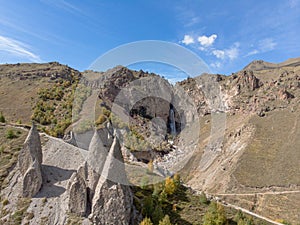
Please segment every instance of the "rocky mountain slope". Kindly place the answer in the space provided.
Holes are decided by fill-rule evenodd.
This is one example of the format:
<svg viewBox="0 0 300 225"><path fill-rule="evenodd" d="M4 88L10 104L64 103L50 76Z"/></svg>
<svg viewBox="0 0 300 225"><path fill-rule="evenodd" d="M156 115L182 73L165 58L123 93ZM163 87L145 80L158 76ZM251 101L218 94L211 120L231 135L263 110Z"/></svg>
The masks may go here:
<svg viewBox="0 0 300 225"><path fill-rule="evenodd" d="M57 63L0 65L0 90L5 97L0 102L0 110L5 118L4 129L21 129L32 127L26 140L23 133L19 133L24 140L23 146L5 156L1 162L1 171L3 183L1 190L2 211L0 220L5 224L14 223L31 224L67 224L78 223L89 224L93 222L97 224L136 224L147 214L138 207L143 207L145 195L151 193L152 189L135 190L126 185L142 186L163 181L167 177L179 172L184 182L197 193L204 192L221 202L236 205L273 220L288 221L296 225L299 220L300 172L299 166L300 156L298 138L299 134L300 59L291 59L284 63L274 64L258 61L252 62L242 70L229 76L206 74L179 82L174 86L159 76L142 71L133 71L121 66L102 72L86 71L80 72ZM187 224L181 218L192 219L189 224L200 222L192 216L183 215L179 218L172 210L171 220L180 224ZM38 126L29 125L32 118ZM20 98L15 98L16 89Z"/></svg>

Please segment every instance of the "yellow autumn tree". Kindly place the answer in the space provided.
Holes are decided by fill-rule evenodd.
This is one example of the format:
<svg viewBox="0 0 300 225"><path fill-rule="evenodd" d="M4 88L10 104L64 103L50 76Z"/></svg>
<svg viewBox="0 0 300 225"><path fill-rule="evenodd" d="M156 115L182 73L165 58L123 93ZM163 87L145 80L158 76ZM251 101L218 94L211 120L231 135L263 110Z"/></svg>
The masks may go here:
<svg viewBox="0 0 300 225"><path fill-rule="evenodd" d="M166 194L170 195L174 194L175 190L176 190L176 186L174 180L172 178L168 177L167 177L165 181L165 186L164 190Z"/></svg>
<svg viewBox="0 0 300 225"><path fill-rule="evenodd" d="M170 221L170 219L168 215L164 215L166 216L159 222L159 225L172 225Z"/></svg>
<svg viewBox="0 0 300 225"><path fill-rule="evenodd" d="M144 218L142 222L141 221L140 225L153 225L153 224L150 219L151 218L146 218L148 217Z"/></svg>

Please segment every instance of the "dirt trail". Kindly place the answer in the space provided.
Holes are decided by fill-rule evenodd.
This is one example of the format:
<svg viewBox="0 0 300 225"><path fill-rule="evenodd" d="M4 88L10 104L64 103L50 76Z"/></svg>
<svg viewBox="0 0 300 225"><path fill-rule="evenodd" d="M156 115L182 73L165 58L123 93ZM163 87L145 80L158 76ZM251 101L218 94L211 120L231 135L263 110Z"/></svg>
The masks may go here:
<svg viewBox="0 0 300 225"><path fill-rule="evenodd" d="M233 208L237 210L239 210L245 213L255 217L266 221L273 224L278 225L283 225L283 224L272 220L263 216L257 214L248 210L235 205L230 204L223 201L221 202L220 202L223 206Z"/></svg>
<svg viewBox="0 0 300 225"><path fill-rule="evenodd" d="M275 192L271 191L263 192L247 193L229 193L213 194L216 196L247 196L264 195L276 195L287 194L300 193L300 190L295 190L293 191L273 191Z"/></svg>

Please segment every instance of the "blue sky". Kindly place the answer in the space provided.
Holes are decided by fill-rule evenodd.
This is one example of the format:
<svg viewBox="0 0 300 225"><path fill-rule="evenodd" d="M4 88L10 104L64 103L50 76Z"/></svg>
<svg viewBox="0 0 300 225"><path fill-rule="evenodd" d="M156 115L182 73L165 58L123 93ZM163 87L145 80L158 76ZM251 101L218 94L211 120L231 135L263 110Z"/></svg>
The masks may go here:
<svg viewBox="0 0 300 225"><path fill-rule="evenodd" d="M261 59L271 62L280 62L289 58L300 57L300 0L245 0L241 1L235 0L222 1L218 0L204 1L180 0L176 1L166 0L131 1L113 0L108 1L86 0L38 0L34 1L14 0L0 0L0 63L33 62L40 62L57 61L82 71L88 68L95 59L112 49L131 42L145 40L158 40L176 43L191 50L204 60L213 73L230 74L241 69L254 59ZM141 63L132 67L136 69L140 68L168 75L176 71L151 64Z"/></svg>

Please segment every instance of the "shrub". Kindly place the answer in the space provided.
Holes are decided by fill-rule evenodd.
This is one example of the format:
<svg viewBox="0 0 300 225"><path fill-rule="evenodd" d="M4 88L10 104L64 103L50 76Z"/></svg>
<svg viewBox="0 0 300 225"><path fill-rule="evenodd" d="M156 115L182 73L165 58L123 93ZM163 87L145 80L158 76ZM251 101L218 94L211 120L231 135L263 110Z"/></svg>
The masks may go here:
<svg viewBox="0 0 300 225"><path fill-rule="evenodd" d="M237 222L237 225L254 225L254 223L252 219L252 218L249 217L244 215L240 209L235 216L234 219L235 222Z"/></svg>
<svg viewBox="0 0 300 225"><path fill-rule="evenodd" d="M5 119L4 114L3 116L2 112L0 112L0 121L1 123L5 123L6 120Z"/></svg>
<svg viewBox="0 0 300 225"><path fill-rule="evenodd" d="M146 218L148 217L144 218L142 222L141 221L140 225L153 225L153 224L150 219L151 218Z"/></svg>
<svg viewBox="0 0 300 225"><path fill-rule="evenodd" d="M176 172L173 178L174 182L176 186L176 190L179 186L180 188L181 183L181 179L179 174L177 173Z"/></svg>
<svg viewBox="0 0 300 225"><path fill-rule="evenodd" d="M165 181L165 186L164 190L167 195L171 195L174 194L175 190L176 192L176 187L175 183L173 179L169 177L167 177Z"/></svg>
<svg viewBox="0 0 300 225"><path fill-rule="evenodd" d="M204 216L204 221L203 225L225 225L227 224L227 220L224 209L222 205L218 204L215 202L211 202L209 206L207 211Z"/></svg>
<svg viewBox="0 0 300 225"><path fill-rule="evenodd" d="M199 197L200 202L203 204L208 205L210 201L208 200L204 192L201 192L200 196Z"/></svg>
<svg viewBox="0 0 300 225"><path fill-rule="evenodd" d="M96 125L100 125L104 123L106 120L106 118L102 113L95 122Z"/></svg>
<svg viewBox="0 0 300 225"><path fill-rule="evenodd" d="M5 206L9 204L9 200L8 199L4 199L2 202L3 206Z"/></svg>
<svg viewBox="0 0 300 225"><path fill-rule="evenodd" d="M6 134L6 138L8 139L12 139L17 137L17 136L12 129L9 129Z"/></svg>
<svg viewBox="0 0 300 225"><path fill-rule="evenodd" d="M159 225L172 225L170 221L170 219L168 215L165 215L163 219L159 222Z"/></svg>
<svg viewBox="0 0 300 225"><path fill-rule="evenodd" d="M142 214L146 216L149 216L150 217L153 213L155 209L154 205L155 207L154 202L152 196L146 196L148 197L144 198L143 203Z"/></svg>
<svg viewBox="0 0 300 225"><path fill-rule="evenodd" d="M155 223L153 224L157 224L159 223L160 225L160 221L164 218L164 213L161 205L160 203L156 205L151 217L153 222Z"/></svg>

